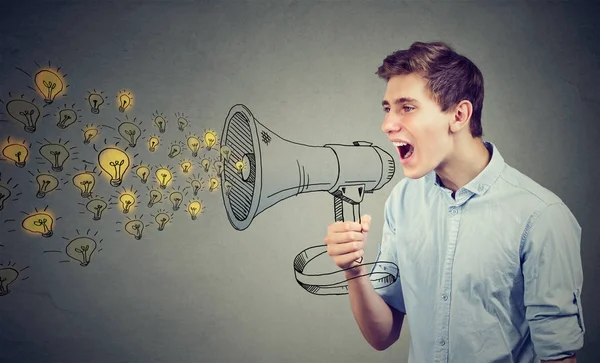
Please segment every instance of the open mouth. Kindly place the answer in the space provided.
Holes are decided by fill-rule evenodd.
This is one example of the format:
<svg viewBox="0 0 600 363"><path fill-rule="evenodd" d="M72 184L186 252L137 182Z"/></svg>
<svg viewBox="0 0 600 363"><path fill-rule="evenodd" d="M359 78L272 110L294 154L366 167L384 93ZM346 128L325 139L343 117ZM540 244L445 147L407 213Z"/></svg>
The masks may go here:
<svg viewBox="0 0 600 363"><path fill-rule="evenodd" d="M401 159L407 159L414 153L414 149L413 145L410 144L405 142L394 142L394 145L398 148Z"/></svg>

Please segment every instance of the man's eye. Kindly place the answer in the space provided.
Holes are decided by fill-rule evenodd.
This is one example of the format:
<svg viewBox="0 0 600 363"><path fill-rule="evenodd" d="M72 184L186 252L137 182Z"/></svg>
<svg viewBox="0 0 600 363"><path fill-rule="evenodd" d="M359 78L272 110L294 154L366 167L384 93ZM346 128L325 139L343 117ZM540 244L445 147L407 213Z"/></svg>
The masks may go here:
<svg viewBox="0 0 600 363"><path fill-rule="evenodd" d="M414 109L414 107L408 106L404 106L403 109L407 112L409 112Z"/></svg>
<svg viewBox="0 0 600 363"><path fill-rule="evenodd" d="M384 112L388 113L390 110L390 108L389 107L385 107L383 108Z"/></svg>

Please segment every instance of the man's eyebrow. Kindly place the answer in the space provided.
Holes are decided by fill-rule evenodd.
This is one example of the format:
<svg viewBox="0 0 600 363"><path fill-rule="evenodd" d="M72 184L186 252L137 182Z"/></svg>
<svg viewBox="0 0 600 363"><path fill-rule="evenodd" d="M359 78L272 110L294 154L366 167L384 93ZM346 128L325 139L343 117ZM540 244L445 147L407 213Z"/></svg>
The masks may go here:
<svg viewBox="0 0 600 363"><path fill-rule="evenodd" d="M413 103L417 104L419 103L416 99L408 97L401 97L394 100L394 104L409 103ZM387 100L383 100L385 101L382 101L382 106L389 106L389 102Z"/></svg>

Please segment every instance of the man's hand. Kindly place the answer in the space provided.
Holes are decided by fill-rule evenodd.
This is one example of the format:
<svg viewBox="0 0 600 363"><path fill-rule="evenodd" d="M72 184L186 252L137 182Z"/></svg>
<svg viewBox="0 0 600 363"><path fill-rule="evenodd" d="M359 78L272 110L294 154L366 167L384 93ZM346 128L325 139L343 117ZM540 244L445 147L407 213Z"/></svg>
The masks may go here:
<svg viewBox="0 0 600 363"><path fill-rule="evenodd" d="M370 226L371 218L368 214L361 217L361 223L355 222L336 222L328 226L328 232L324 240L327 246L328 253L333 259L337 266L343 269L347 269L357 264L355 261L361 259L364 254L364 247L366 243L366 237Z"/></svg>

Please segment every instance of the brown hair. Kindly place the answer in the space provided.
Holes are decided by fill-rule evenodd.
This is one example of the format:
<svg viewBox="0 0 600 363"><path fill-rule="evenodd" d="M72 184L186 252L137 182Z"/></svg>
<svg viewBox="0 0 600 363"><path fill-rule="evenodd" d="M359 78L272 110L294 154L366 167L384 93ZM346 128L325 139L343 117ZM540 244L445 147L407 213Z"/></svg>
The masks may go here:
<svg viewBox="0 0 600 363"><path fill-rule="evenodd" d="M473 137L479 137L483 136L481 120L484 96L484 82L482 74L476 65L466 57L455 52L451 46L443 42L414 42L409 49L398 50L386 57L376 73L379 77L388 81L392 76L416 73L427 80L427 88L431 93L434 100L444 112L455 106L462 100L469 100L474 107L470 121L470 131Z"/></svg>

